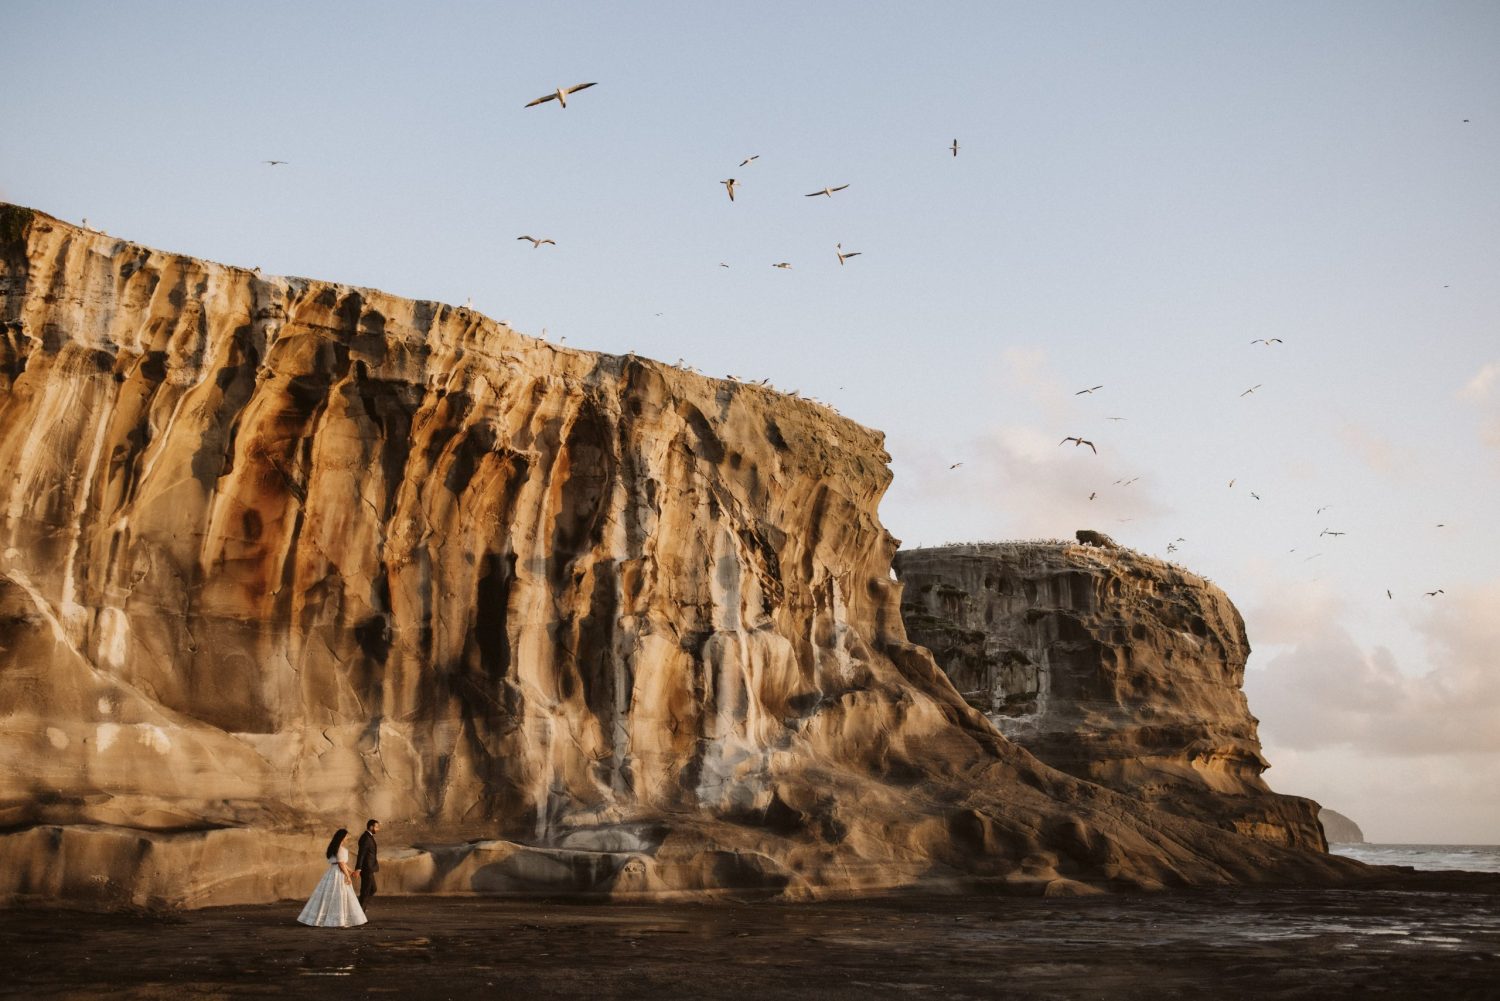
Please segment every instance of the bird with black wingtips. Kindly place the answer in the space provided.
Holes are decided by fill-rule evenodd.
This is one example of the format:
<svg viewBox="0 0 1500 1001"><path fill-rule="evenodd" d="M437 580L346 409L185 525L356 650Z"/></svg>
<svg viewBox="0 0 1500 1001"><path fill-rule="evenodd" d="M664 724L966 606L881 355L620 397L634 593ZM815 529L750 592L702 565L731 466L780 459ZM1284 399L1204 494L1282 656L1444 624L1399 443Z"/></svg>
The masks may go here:
<svg viewBox="0 0 1500 1001"><path fill-rule="evenodd" d="M529 235L523 235L516 238L518 240L530 241L533 245L533 248L536 249L545 244L556 245L555 240L548 238L536 238Z"/></svg>
<svg viewBox="0 0 1500 1001"><path fill-rule="evenodd" d="M1084 395L1093 393L1097 390L1103 388L1103 383L1092 387L1075 392L1073 395Z"/></svg>
<svg viewBox="0 0 1500 1001"><path fill-rule="evenodd" d="M1064 438L1058 445L1065 444L1070 441L1075 443L1075 447L1086 445L1097 455L1098 451L1094 443L1090 441L1077 436L1070 436Z"/></svg>
<svg viewBox="0 0 1500 1001"><path fill-rule="evenodd" d="M597 82L588 82L566 87L560 87L553 93L535 99L527 103L525 107L533 107L556 99L562 107L566 108L566 98L579 91L595 86Z"/></svg>
<svg viewBox="0 0 1500 1001"><path fill-rule="evenodd" d="M738 182L735 178L730 178L719 182L726 187L729 199L732 203L735 199L735 187Z"/></svg>
<svg viewBox="0 0 1500 1001"><path fill-rule="evenodd" d="M959 142L955 137L950 147L953 157L956 157L960 147Z"/></svg>
<svg viewBox="0 0 1500 1001"><path fill-rule="evenodd" d="M834 187L826 187L819 191L808 193L805 197L831 196L834 193L847 189L850 185L846 183L842 185Z"/></svg>
<svg viewBox="0 0 1500 1001"><path fill-rule="evenodd" d="M861 252L843 252L841 242L836 245L836 252L840 265L843 266L846 260L855 256L861 256Z"/></svg>
<svg viewBox="0 0 1500 1001"><path fill-rule="evenodd" d="M1269 347L1270 345L1284 343L1281 338L1260 338L1252 340L1251 344L1263 344Z"/></svg>
<svg viewBox="0 0 1500 1001"><path fill-rule="evenodd" d="M743 167L758 159L760 155L752 155L742 160L738 166Z"/></svg>
<svg viewBox="0 0 1500 1001"><path fill-rule="evenodd" d="M1251 387L1240 394L1238 394L1242 397L1253 393L1260 388L1262 384L1257 384Z"/></svg>

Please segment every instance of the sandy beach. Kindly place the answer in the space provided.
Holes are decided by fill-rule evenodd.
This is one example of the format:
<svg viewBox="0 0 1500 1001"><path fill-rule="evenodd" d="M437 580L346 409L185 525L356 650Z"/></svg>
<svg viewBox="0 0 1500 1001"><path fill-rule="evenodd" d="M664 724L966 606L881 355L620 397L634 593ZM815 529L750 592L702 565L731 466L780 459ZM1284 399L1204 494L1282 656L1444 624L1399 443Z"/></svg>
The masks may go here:
<svg viewBox="0 0 1500 1001"><path fill-rule="evenodd" d="M50 911L10 911L0 923L0 964L8 971L0 995L39 998L417 997L426 998L754 999L907 997L984 998L1272 998L1387 997L1495 998L1500 978L1500 876L1404 873L1373 889L1243 890L1052 900L975 896L914 896L809 904L766 902L632 905L409 896L376 901L369 925L349 930L310 930L294 923L300 902L155 915L104 915Z"/></svg>

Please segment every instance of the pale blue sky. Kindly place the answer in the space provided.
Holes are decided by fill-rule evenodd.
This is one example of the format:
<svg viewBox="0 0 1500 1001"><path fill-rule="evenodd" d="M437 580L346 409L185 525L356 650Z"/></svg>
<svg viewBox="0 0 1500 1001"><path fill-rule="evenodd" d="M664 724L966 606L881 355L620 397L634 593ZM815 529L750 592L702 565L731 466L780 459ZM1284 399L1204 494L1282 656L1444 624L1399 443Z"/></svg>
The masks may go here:
<svg viewBox="0 0 1500 1001"><path fill-rule="evenodd" d="M1222 584L1245 614L1255 652L1248 687L1279 790L1307 794L1357 819L1376 840L1500 841L1500 575L1494 498L1500 485L1500 378L1482 376L1500 357L1500 3L1040 3L900 4L61 3L0 0L0 33L8 40L0 196L167 250L459 303L579 347L646 355L802 390L887 433L896 478L881 517L908 544L1105 530L1142 551L1170 556ZM558 85L599 81L563 108L521 106ZM1096 441L1100 456L1054 443L1075 433ZM523 232L558 240L538 251L514 239ZM837 266L835 242L863 255ZM849 182L832 200L803 194ZM742 181L732 205L719 180Z"/></svg>

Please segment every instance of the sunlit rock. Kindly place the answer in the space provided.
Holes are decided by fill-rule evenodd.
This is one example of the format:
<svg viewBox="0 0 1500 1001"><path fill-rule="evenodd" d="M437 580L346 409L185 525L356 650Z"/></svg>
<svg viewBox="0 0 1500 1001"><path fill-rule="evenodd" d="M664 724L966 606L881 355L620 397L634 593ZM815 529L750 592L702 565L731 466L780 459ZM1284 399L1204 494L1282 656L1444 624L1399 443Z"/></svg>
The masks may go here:
<svg viewBox="0 0 1500 1001"><path fill-rule="evenodd" d="M1055 767L1169 810L1270 842L1321 851L1326 849L1313 801L1273 793L1260 776L1269 766L1261 753L1257 727L1241 687L1249 648L1241 616L1219 587L1179 567L1124 549L1096 533L1077 533L1088 544L1029 542L955 546L898 552L894 563L905 588L902 609L910 638L928 647L964 696L1012 739Z"/></svg>
<svg viewBox="0 0 1500 1001"><path fill-rule="evenodd" d="M281 278L145 248L14 206L0 208L0 833L0 899L186 906L294 896L312 887L330 828L381 818L393 891L432 892L706 893L757 886L795 897L921 883L986 881L1019 892L1075 892L1074 884L1140 886L1331 876L1338 865L1177 818L1044 766L963 701L926 650L907 642L890 562L896 546L875 515L890 476L881 436L812 402L635 358L560 348L461 308L301 278Z"/></svg>

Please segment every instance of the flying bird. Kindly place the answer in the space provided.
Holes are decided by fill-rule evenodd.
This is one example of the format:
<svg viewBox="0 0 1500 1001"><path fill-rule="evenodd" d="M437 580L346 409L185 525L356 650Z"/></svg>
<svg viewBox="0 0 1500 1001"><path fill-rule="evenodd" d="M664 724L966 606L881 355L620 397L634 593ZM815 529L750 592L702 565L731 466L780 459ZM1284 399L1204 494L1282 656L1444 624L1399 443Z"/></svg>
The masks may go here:
<svg viewBox="0 0 1500 1001"><path fill-rule="evenodd" d="M836 252L841 266L844 264L845 260L854 256L860 256L862 252L843 252L841 242L836 245Z"/></svg>
<svg viewBox="0 0 1500 1001"><path fill-rule="evenodd" d="M1107 420L1114 421L1124 421L1128 418L1114 416L1104 418Z"/></svg>
<svg viewBox="0 0 1500 1001"><path fill-rule="evenodd" d="M850 186L849 184L845 184L835 187L826 187L822 190L807 194L805 197L809 197L826 196L830 197L833 193L844 190Z"/></svg>
<svg viewBox="0 0 1500 1001"><path fill-rule="evenodd" d="M950 148L954 157L958 156L959 146L959 141L955 138L952 143Z"/></svg>
<svg viewBox="0 0 1500 1001"><path fill-rule="evenodd" d="M758 159L760 155L756 154L748 157L741 161L738 166L742 167Z"/></svg>
<svg viewBox="0 0 1500 1001"><path fill-rule="evenodd" d="M1250 494L1254 499L1259 500L1261 499L1260 495L1252 491L1251 490Z"/></svg>
<svg viewBox="0 0 1500 1001"><path fill-rule="evenodd" d="M1099 388L1103 388L1103 384L1101 384L1093 387L1075 392L1073 395L1080 395L1091 394Z"/></svg>
<svg viewBox="0 0 1500 1001"><path fill-rule="evenodd" d="M1340 531L1333 531L1325 528L1320 534L1320 537L1325 535L1332 536L1340 536L1347 533Z"/></svg>
<svg viewBox="0 0 1500 1001"><path fill-rule="evenodd" d="M1283 343L1282 339L1273 337L1268 339L1262 338L1252 340L1251 344L1263 344L1269 346L1275 344Z"/></svg>
<svg viewBox="0 0 1500 1001"><path fill-rule="evenodd" d="M1097 449L1092 442L1076 436L1070 436L1063 439L1058 445L1064 444L1070 441L1075 443L1075 447L1086 445L1097 454Z"/></svg>
<svg viewBox="0 0 1500 1001"><path fill-rule="evenodd" d="M1319 514L1328 509L1332 505L1326 505L1318 508L1315 512L1315 514Z"/></svg>
<svg viewBox="0 0 1500 1001"><path fill-rule="evenodd" d="M1264 384L1257 384L1238 395L1242 397L1250 394L1254 392Z"/></svg>
<svg viewBox="0 0 1500 1001"><path fill-rule="evenodd" d="M1237 478L1233 478L1229 481L1228 486L1229 488L1233 488Z"/></svg>
<svg viewBox="0 0 1500 1001"><path fill-rule="evenodd" d="M523 240L530 241L535 249L539 248L541 245L546 244L556 245L555 241L549 238L537 238L527 235L523 235L516 238L518 240Z"/></svg>
<svg viewBox="0 0 1500 1001"><path fill-rule="evenodd" d="M1433 591L1425 592L1427 596L1434 596L1445 593L1442 589L1440 588Z"/></svg>
<svg viewBox="0 0 1500 1001"><path fill-rule="evenodd" d="M951 464L949 467L950 470L958 468L963 465L962 461Z"/></svg>
<svg viewBox="0 0 1500 1001"><path fill-rule="evenodd" d="M1091 492L1088 499L1091 501L1097 496L1097 492Z"/></svg>
<svg viewBox="0 0 1500 1001"><path fill-rule="evenodd" d="M566 108L566 97L576 92L596 85L596 82L588 82L566 87L559 87L554 93L543 96L527 103L524 107L533 107L556 99L562 107Z"/></svg>
<svg viewBox="0 0 1500 1001"><path fill-rule="evenodd" d="M719 265L722 268L728 268L730 267L727 263L723 262L720 262Z"/></svg>
<svg viewBox="0 0 1500 1001"><path fill-rule="evenodd" d="M1392 592L1388 589L1386 589L1386 593L1389 600L1393 598Z"/></svg>
<svg viewBox="0 0 1500 1001"><path fill-rule="evenodd" d="M791 269L792 265L788 262L780 262L772 265L773 267L783 269Z"/></svg>
<svg viewBox="0 0 1500 1001"><path fill-rule="evenodd" d="M736 179L732 178L719 182L725 186L730 200L734 202L734 193L735 185L738 183Z"/></svg>
<svg viewBox="0 0 1500 1001"><path fill-rule="evenodd" d="M281 160L266 160L262 161L264 164L273 166L280 165L286 165L290 162Z"/></svg>

